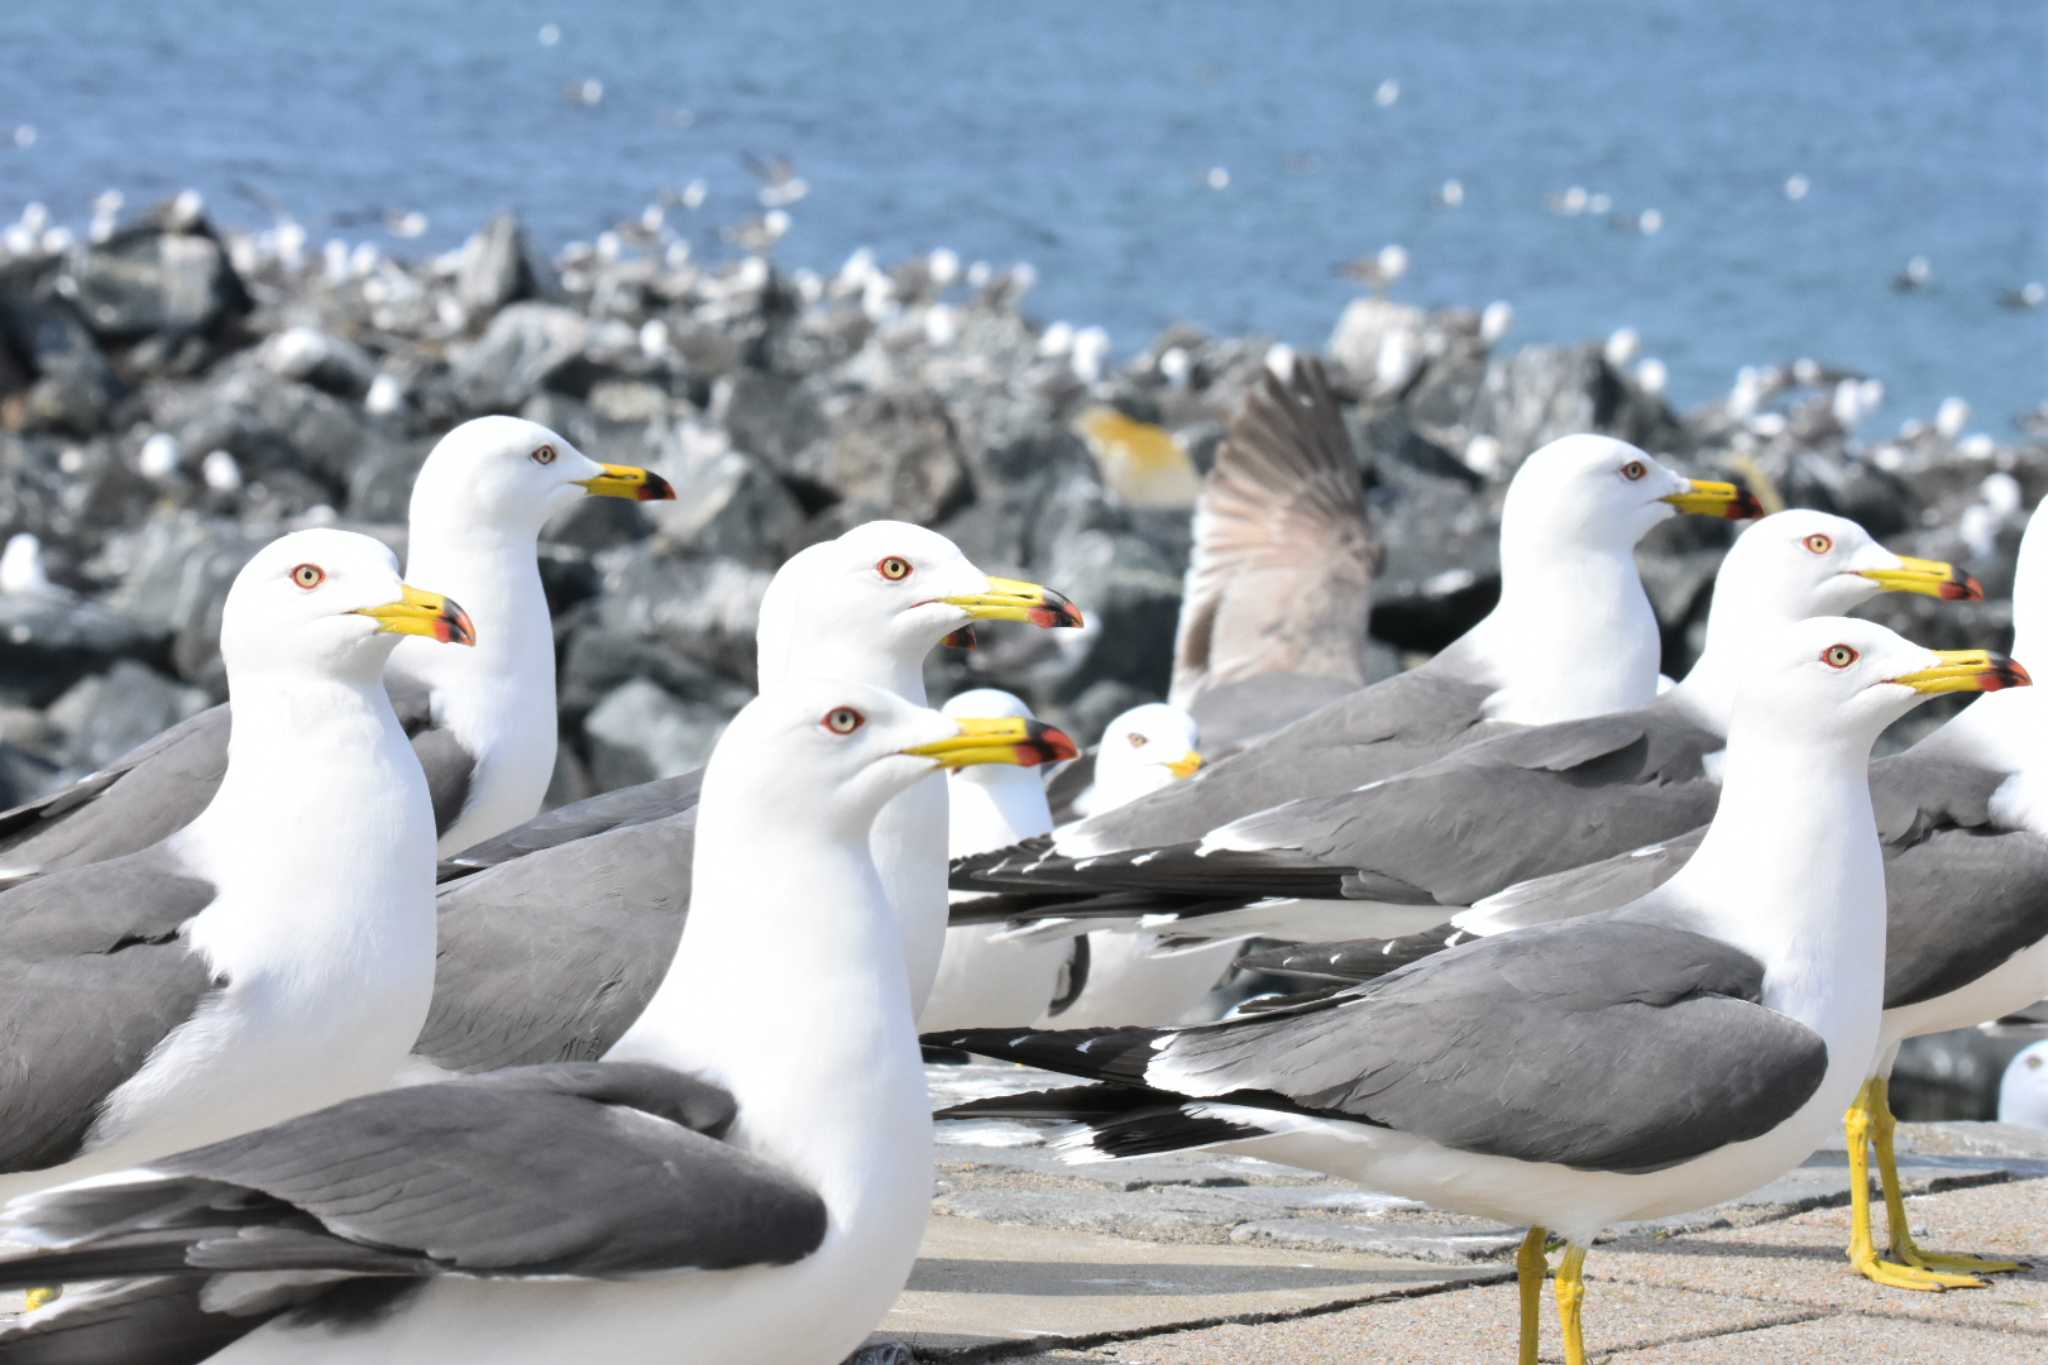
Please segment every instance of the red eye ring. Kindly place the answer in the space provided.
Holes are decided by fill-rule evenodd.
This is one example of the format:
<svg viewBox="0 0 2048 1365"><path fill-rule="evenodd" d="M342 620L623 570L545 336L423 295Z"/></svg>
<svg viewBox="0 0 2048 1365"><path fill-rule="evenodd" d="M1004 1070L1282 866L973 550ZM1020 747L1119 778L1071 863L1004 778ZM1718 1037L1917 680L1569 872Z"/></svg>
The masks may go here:
<svg viewBox="0 0 2048 1365"><path fill-rule="evenodd" d="M290 572L290 577L296 586L304 590L310 591L320 587L326 577L326 572L320 566L309 562L296 565Z"/></svg>
<svg viewBox="0 0 2048 1365"><path fill-rule="evenodd" d="M877 564L877 570L886 581L899 582L910 576L912 567L908 561L900 556L891 555L883 557Z"/></svg>
<svg viewBox="0 0 2048 1365"><path fill-rule="evenodd" d="M1834 540L1826 534L1816 532L1805 537L1802 542L1805 548L1817 555L1826 555L1834 548Z"/></svg>
<svg viewBox="0 0 2048 1365"><path fill-rule="evenodd" d="M1648 471L1647 466L1642 460L1632 460L1623 465L1620 472L1625 479L1632 482L1640 480L1645 477Z"/></svg>
<svg viewBox="0 0 2048 1365"><path fill-rule="evenodd" d="M821 723L828 732L840 736L851 735L865 724L865 718L859 710L849 706L840 706L832 709L823 717Z"/></svg>
<svg viewBox="0 0 2048 1365"><path fill-rule="evenodd" d="M1821 660L1831 668L1842 669L1850 666L1860 659L1860 652L1848 645L1838 643L1825 648L1821 654Z"/></svg>
<svg viewBox="0 0 2048 1365"><path fill-rule="evenodd" d="M530 458L536 463L543 466L551 465L557 457L557 452L553 444L543 444L531 451Z"/></svg>

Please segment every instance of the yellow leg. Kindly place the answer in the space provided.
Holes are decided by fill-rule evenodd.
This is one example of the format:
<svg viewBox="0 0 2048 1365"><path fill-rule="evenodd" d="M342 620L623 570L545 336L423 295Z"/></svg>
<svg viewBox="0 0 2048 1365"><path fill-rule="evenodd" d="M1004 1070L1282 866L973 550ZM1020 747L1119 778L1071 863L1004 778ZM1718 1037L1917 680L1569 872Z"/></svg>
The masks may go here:
<svg viewBox="0 0 2048 1365"><path fill-rule="evenodd" d="M26 1310L32 1312L61 1297L62 1286L30 1288L25 1295Z"/></svg>
<svg viewBox="0 0 2048 1365"><path fill-rule="evenodd" d="M1520 1299L1520 1332L1519 1365L1538 1365L1540 1300L1542 1285L1548 1270L1546 1253L1547 1233L1543 1227L1532 1227L1523 1242L1516 1258Z"/></svg>
<svg viewBox="0 0 2048 1365"><path fill-rule="evenodd" d="M1895 1118L1888 1104L1888 1079L1880 1077L1869 1081L1869 1108L1877 1162L1886 1204L1891 1255L1898 1261L1921 1270L1996 1273L2024 1269L2020 1262L1981 1258L1968 1255L1925 1252L1918 1248L1912 1237L1904 1204L1894 1149ZM1982 1282L1972 1281L1970 1288Z"/></svg>
<svg viewBox="0 0 2048 1365"><path fill-rule="evenodd" d="M1869 1173L1869 1157L1872 1126L1871 1105L1874 1082L1866 1082L1844 1118L1850 1173L1852 1205L1852 1228L1849 1258L1853 1266L1862 1276L1887 1287L1937 1293L1945 1289L1980 1286L1982 1282L1965 1276L1947 1275L1878 1259L1874 1245Z"/></svg>
<svg viewBox="0 0 2048 1365"><path fill-rule="evenodd" d="M1586 1365L1587 1360L1582 1335L1581 1309L1585 1291L1582 1276L1582 1267L1587 1251L1586 1247L1568 1244L1557 1271L1555 1291L1563 1333L1566 1365Z"/></svg>

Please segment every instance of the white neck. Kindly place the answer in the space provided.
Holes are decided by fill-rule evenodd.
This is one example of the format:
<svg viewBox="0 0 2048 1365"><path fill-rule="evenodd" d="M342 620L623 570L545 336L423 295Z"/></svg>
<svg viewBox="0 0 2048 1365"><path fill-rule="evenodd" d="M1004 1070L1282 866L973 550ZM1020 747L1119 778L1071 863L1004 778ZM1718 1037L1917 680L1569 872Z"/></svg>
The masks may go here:
<svg viewBox="0 0 2048 1365"><path fill-rule="evenodd" d="M1639 707L1655 698L1660 651L1657 624L1631 553L1514 537L1502 528L1502 599L1465 638L1497 684L1486 710L1491 719L1527 724L1553 723Z"/></svg>
<svg viewBox="0 0 2048 1365"><path fill-rule="evenodd" d="M1053 823L1043 781L1036 770L1004 766L967 769L949 780L950 856L958 858L1007 846L1020 840L1050 832Z"/></svg>
<svg viewBox="0 0 2048 1365"><path fill-rule="evenodd" d="M894 798L874 821L868 846L899 928L901 948L914 1008L921 1010L935 983L944 942L949 900L947 884L948 812L944 775L936 770ZM927 705L922 656L907 659L873 643L834 638L826 633L798 642L772 642L764 629L759 648L758 666L763 692L798 679L833 679L881 687L919 706Z"/></svg>
<svg viewBox="0 0 2048 1365"><path fill-rule="evenodd" d="M852 833L823 830L803 812L756 810L744 792L726 789L715 767L707 774L695 847L691 911L672 967L643 1014L607 1057L647 1061L703 1073L731 1090L741 1109L734 1140L781 1163L819 1191L836 1216L856 1220L862 1199L885 1185L873 1168L879 1160L903 1166L904 1154L876 1151L922 1133L928 1181L929 1123L900 941L867 850Z"/></svg>
<svg viewBox="0 0 2048 1365"><path fill-rule="evenodd" d="M232 678L228 769L211 804L172 840L172 849L208 874L222 892L201 916L194 942L231 973L269 963L318 960L341 972L395 956L430 972L433 952L434 821L425 780L379 680L261 676Z"/></svg>
<svg viewBox="0 0 2048 1365"><path fill-rule="evenodd" d="M532 817L539 809L555 765L558 727L553 629L537 562L537 535L472 527L462 535L416 533L409 557L406 580L426 590L446 595L465 609L477 626L477 645L461 648L422 638L405 638L394 653L388 673L433 689L435 721L447 727L465 751L483 759L460 820L443 835L442 852L450 854Z"/></svg>
<svg viewBox="0 0 2048 1365"><path fill-rule="evenodd" d="M1787 725L1731 733L1723 768L1720 804L1699 849L1667 886L1678 903L1706 904L1711 896L1722 911L1711 932L1755 955L1767 967L1766 1004L1817 1026L1815 1012L1846 1018L1867 1009L1873 1036L1881 991L1886 920L1883 865L1868 782L1869 738L1800 734ZM1727 910L1731 891L1739 908Z"/></svg>

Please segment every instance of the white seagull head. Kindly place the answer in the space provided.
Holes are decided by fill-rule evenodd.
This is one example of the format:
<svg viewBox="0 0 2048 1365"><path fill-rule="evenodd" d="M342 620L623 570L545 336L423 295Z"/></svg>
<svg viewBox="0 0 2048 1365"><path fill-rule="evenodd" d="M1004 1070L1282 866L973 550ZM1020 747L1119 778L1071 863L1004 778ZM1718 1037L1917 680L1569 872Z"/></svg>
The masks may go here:
<svg viewBox="0 0 2048 1365"><path fill-rule="evenodd" d="M874 521L852 528L834 540L809 547L788 560L773 578L763 600L757 639L763 689L788 677L807 659L866 678L893 671L916 671L932 647L979 620L1023 621L1043 627L1080 626L1082 615L1062 594L1032 582L992 577L977 567L946 536L906 522ZM851 668L849 660L872 660L870 667Z"/></svg>
<svg viewBox="0 0 2048 1365"><path fill-rule="evenodd" d="M1982 586L1966 571L1946 562L1900 556L1887 549L1852 520L1809 509L1793 509L1767 516L1744 531L1731 548L1716 576L1715 605L1736 611L1754 622L1786 622L1817 616L1842 614L1882 592L1915 593L1952 601L1982 599Z"/></svg>
<svg viewBox="0 0 2048 1365"><path fill-rule="evenodd" d="M380 677L393 645L409 634L454 644L474 645L477 631L458 603L402 581L394 554L379 541L356 533L324 528L293 532L260 549L237 574L224 603L220 645L231 685L251 676L310 675L370 682Z"/></svg>
<svg viewBox="0 0 2048 1365"><path fill-rule="evenodd" d="M609 496L641 501L674 499L675 491L663 477L640 467L597 463L549 428L521 418L499 415L474 419L452 429L432 449L415 480L409 518L415 533L446 533L465 538L469 535L536 537L549 517L584 496Z"/></svg>
<svg viewBox="0 0 2048 1365"><path fill-rule="evenodd" d="M1502 516L1502 540L1552 544L1563 542L1618 551L1627 551L1653 527L1680 511L1740 520L1762 514L1753 497L1733 484L1687 479L1629 443L1604 436L1581 434L1560 438L1532 453L1515 473L1505 499Z"/></svg>
<svg viewBox="0 0 2048 1365"><path fill-rule="evenodd" d="M721 738L705 776L708 791L728 763L745 763L754 795L783 813L814 809L826 823L843 834L862 836L885 805L917 781L933 772L987 765L1033 766L1076 756L1077 748L1063 732L1031 719L1009 716L949 716L870 685L831 679L800 677L762 694L737 715Z"/></svg>
<svg viewBox="0 0 2048 1365"><path fill-rule="evenodd" d="M1840 617L1818 617L1787 626L1756 650L1738 692L1731 745L1738 729L1766 743L1776 741L1790 746L1841 743L1866 752L1885 727L1933 695L1990 692L2031 683L2026 671L2009 658L1982 649L1938 651L1926 649L1875 623Z"/></svg>
<svg viewBox="0 0 2048 1365"><path fill-rule="evenodd" d="M1117 716L1105 730L1096 759L1094 779L1096 790L1091 812L1108 810L1194 775L1203 764L1196 721L1186 711L1165 703L1152 703L1133 708Z"/></svg>

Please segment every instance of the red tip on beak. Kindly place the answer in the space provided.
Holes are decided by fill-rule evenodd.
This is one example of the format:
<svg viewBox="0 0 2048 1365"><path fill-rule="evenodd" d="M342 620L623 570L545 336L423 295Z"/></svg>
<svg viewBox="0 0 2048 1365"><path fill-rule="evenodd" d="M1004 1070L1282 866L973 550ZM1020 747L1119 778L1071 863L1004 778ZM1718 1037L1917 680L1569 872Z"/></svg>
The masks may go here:
<svg viewBox="0 0 2048 1365"><path fill-rule="evenodd" d="M442 612L434 623L435 638L440 642L474 646L477 638L473 623L467 612L453 600L444 598Z"/></svg>
<svg viewBox="0 0 2048 1365"><path fill-rule="evenodd" d="M2026 669L2017 661L2008 657L1994 655L1993 667L1981 676L1982 690L1988 692L2014 687L2031 685L2031 678Z"/></svg>
<svg viewBox="0 0 2048 1365"><path fill-rule="evenodd" d="M1029 614L1033 624L1043 628L1080 627L1086 624L1082 612L1068 597L1048 587L1045 592L1045 603L1032 608Z"/></svg>
<svg viewBox="0 0 2048 1365"><path fill-rule="evenodd" d="M640 486L635 496L637 501L665 500L675 500L677 496L675 489L665 478L649 470L644 484Z"/></svg>
<svg viewBox="0 0 2048 1365"><path fill-rule="evenodd" d="M1977 578L1958 567L1953 580L1940 586L1939 596L1942 600L1955 601L1961 600L1974 601L1983 600L1985 594L1981 583Z"/></svg>
<svg viewBox="0 0 2048 1365"><path fill-rule="evenodd" d="M1757 497L1746 488L1738 487L1738 497L1730 505L1725 515L1726 519L1735 520L1757 519L1765 516L1765 509Z"/></svg>
<svg viewBox="0 0 2048 1365"><path fill-rule="evenodd" d="M1067 734L1055 727L1034 720L1027 723L1027 740L1014 748L1020 766L1031 766L1073 759L1079 756L1079 748Z"/></svg>

